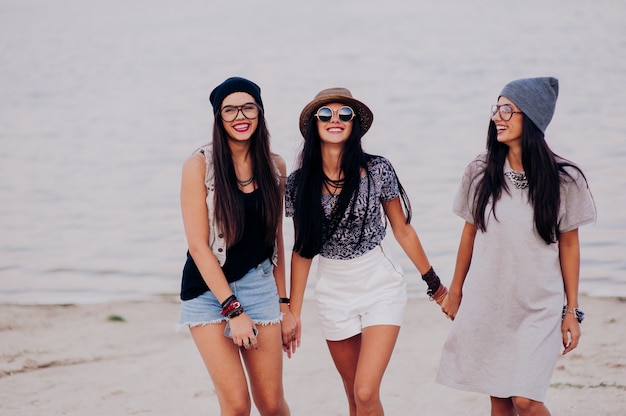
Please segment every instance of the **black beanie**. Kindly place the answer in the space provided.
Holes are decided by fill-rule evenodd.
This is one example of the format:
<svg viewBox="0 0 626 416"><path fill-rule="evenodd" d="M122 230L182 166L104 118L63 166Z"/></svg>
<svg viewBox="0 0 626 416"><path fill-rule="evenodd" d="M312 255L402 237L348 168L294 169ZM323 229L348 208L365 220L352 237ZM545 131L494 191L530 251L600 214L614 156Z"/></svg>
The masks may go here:
<svg viewBox="0 0 626 416"><path fill-rule="evenodd" d="M210 95L210 101L213 107L214 115L219 110L224 99L229 95L236 92L244 92L251 95L262 110L264 110L261 98L261 91L259 86L253 82L244 78L238 77L232 77L227 79L215 88Z"/></svg>

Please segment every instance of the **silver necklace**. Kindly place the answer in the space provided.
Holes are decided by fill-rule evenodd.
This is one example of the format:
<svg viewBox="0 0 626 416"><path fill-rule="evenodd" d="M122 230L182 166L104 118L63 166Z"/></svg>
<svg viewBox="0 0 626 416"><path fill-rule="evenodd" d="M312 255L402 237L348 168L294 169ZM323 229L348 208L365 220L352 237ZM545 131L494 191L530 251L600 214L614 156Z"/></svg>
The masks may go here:
<svg viewBox="0 0 626 416"><path fill-rule="evenodd" d="M504 173L504 174L513 184L517 189L524 189L528 187L528 180L524 172L509 171Z"/></svg>

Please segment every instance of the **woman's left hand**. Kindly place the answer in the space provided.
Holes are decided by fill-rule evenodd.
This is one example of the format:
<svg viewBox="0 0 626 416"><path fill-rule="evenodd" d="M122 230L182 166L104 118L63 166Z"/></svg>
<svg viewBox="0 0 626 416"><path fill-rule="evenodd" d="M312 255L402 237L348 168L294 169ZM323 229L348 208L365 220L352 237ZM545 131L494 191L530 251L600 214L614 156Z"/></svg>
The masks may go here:
<svg viewBox="0 0 626 416"><path fill-rule="evenodd" d="M580 324L574 315L569 313L566 313L562 321L561 329L562 331L562 337L564 349L563 356L577 347L581 336Z"/></svg>
<svg viewBox="0 0 626 416"><path fill-rule="evenodd" d="M282 338L283 347L283 351L287 353L288 358L291 358L291 355L295 352L297 345L297 322L290 310L288 310L283 312L283 318L281 322Z"/></svg>

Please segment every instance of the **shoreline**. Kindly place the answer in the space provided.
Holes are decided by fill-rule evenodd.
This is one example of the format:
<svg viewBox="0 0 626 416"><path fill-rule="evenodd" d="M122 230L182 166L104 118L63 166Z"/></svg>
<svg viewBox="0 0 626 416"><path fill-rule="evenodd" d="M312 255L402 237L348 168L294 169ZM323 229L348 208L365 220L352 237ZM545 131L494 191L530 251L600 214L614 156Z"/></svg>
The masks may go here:
<svg viewBox="0 0 626 416"><path fill-rule="evenodd" d="M93 304L39 305L0 304L0 335L3 341L0 351L0 414L41 415L57 414L74 415L147 414L156 415L199 415L218 414L219 410L211 382L188 331L174 331L178 316L178 298L174 295L164 295L148 300ZM545 403L554 415L615 415L623 411L626 399L626 298L592 297L581 295L580 303L587 315L582 327L583 335L580 346L569 354L558 359ZM489 399L483 395L451 389L434 382L441 349L450 325L435 304L423 298L411 298L408 303L403 326L381 388L386 414L422 414L442 416L463 414L480 415L489 413ZM302 346L291 360L284 359L284 380L285 394L293 415L345 415L347 408L342 386L319 330L314 302L308 299L304 305Z"/></svg>

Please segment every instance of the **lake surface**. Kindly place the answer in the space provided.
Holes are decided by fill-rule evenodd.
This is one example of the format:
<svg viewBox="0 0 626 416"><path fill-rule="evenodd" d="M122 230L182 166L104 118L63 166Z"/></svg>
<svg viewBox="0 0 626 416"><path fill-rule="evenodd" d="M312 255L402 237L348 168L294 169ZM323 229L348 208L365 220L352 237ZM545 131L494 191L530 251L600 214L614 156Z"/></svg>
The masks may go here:
<svg viewBox="0 0 626 416"><path fill-rule="evenodd" d="M445 283L451 280L462 222L450 209L464 167L484 146L490 109L505 82L522 77L551 75L560 78L560 94L556 114L546 134L553 151L579 164L586 173L597 205L598 222L581 229L581 292L595 296L626 296L626 3L620 0L495 2L484 0L458 2L398 1L287 2L279 0L226 2L195 0L174 3L163 0L3 0L0 11L0 302L37 303L97 302L139 298L160 293L177 293L186 249L179 206L180 165L194 149L210 140L212 118L208 95L213 87L231 75L246 76L261 85L274 150L285 158L291 171L301 142L297 119L302 108L323 87L345 86L374 110L375 122L363 141L367 152L385 155L393 163L413 203L415 226L432 263ZM424 296L425 286L397 245L390 240L386 244L407 272L411 296ZM290 221L285 220L287 248L293 239Z"/></svg>

